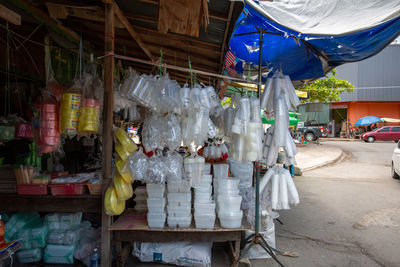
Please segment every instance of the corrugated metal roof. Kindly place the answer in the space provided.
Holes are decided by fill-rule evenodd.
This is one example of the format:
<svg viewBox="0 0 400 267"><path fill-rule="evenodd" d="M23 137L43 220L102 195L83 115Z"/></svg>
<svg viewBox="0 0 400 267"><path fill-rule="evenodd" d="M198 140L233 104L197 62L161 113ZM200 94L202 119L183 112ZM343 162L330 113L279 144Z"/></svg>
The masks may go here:
<svg viewBox="0 0 400 267"><path fill-rule="evenodd" d="M337 78L347 80L353 84L355 88L352 93L342 93L340 102L359 101L400 101L400 44L392 44L373 57L355 63L351 63L340 66L337 69Z"/></svg>

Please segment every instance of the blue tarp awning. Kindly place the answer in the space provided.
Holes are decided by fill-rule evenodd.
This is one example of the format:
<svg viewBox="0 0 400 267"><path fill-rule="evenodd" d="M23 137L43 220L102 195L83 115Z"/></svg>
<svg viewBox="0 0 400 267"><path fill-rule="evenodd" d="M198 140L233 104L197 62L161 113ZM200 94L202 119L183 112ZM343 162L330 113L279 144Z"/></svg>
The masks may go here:
<svg viewBox="0 0 400 267"><path fill-rule="evenodd" d="M341 34L305 34L280 24L266 16L257 6L257 2L246 0L244 4L244 8L236 22L229 44L229 49L225 57L225 72L231 76L241 76L248 73L249 69L255 74L258 67L259 48L258 50L259 38L256 27L260 27L268 31L263 36L264 41L263 50L263 78L265 79L270 70L282 70L285 75L289 75L292 80L304 80L322 77L333 68L345 63L359 61L374 55L380 51L394 40L400 33L400 16L393 16L381 23L376 23L369 28L364 28ZM273 5L275 1L267 4Z"/></svg>

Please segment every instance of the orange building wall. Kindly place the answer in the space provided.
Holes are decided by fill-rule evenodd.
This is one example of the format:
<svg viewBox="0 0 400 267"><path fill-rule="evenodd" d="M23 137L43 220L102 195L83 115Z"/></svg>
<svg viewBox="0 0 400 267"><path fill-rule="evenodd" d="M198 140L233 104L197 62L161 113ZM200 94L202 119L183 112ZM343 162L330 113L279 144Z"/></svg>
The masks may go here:
<svg viewBox="0 0 400 267"><path fill-rule="evenodd" d="M399 119L400 117L400 102L349 102L348 105L348 111L347 115L349 120L352 125L361 117L370 116L385 117Z"/></svg>

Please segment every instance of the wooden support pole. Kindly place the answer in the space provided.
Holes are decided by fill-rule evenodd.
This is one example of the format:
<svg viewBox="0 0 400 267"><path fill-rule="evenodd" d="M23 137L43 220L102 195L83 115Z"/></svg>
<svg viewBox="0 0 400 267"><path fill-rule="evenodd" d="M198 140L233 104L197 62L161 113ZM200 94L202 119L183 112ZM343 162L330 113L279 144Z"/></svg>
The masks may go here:
<svg viewBox="0 0 400 267"><path fill-rule="evenodd" d="M114 5L106 3L105 6L105 53L110 53L110 56L105 57L104 70L104 103L103 120L102 159L103 187L102 200L103 198L102 212L101 261L101 267L110 267L112 260L111 256L112 252L111 245L111 232L108 230L111 225L111 217L105 213L104 201L105 191L111 182L112 168L112 150L113 140L112 136L113 122L113 102L114 58L113 54L114 50Z"/></svg>
<svg viewBox="0 0 400 267"><path fill-rule="evenodd" d="M225 52L227 37L231 20L232 18L233 9L234 5L234 2L231 2L230 4L228 17L227 20L224 35L223 41L221 49L221 54L219 66L220 66L220 74L222 71L222 69Z"/></svg>

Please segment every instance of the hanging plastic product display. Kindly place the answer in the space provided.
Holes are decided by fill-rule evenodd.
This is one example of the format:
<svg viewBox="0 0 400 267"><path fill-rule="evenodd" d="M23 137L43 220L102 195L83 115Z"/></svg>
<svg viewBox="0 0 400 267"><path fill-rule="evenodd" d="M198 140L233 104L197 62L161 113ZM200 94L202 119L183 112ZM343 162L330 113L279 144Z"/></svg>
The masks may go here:
<svg viewBox="0 0 400 267"><path fill-rule="evenodd" d="M81 99L82 95L81 96L82 87L81 82L76 78L72 87L68 89L68 91L63 93L60 111L61 112L60 119L60 132L69 135L73 135L77 134L78 130L78 124L80 112L81 103Z"/></svg>

